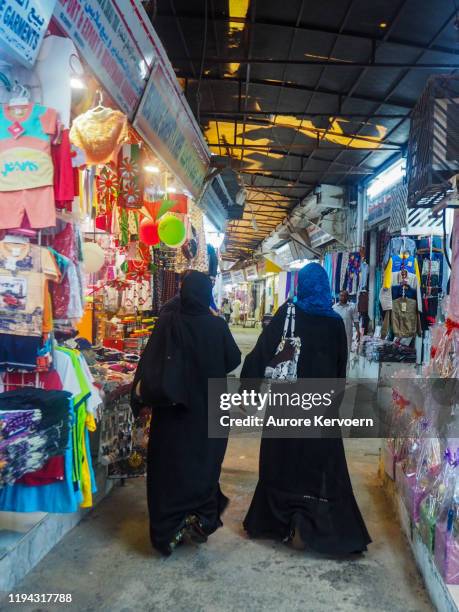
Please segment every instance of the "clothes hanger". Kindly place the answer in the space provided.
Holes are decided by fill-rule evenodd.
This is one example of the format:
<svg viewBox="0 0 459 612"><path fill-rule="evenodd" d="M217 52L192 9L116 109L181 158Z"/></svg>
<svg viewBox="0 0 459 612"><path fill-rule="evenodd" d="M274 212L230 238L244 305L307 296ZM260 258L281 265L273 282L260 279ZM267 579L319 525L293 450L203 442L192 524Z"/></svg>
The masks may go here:
<svg viewBox="0 0 459 612"><path fill-rule="evenodd" d="M9 101L9 106L21 106L29 104L30 98L30 93L29 89L21 84L17 81L15 81L15 84L12 90L12 95Z"/></svg>
<svg viewBox="0 0 459 612"><path fill-rule="evenodd" d="M101 111L106 109L107 108L103 106L103 94L101 90L97 90L96 94L97 98L97 106L96 106L91 110L94 112L101 112Z"/></svg>

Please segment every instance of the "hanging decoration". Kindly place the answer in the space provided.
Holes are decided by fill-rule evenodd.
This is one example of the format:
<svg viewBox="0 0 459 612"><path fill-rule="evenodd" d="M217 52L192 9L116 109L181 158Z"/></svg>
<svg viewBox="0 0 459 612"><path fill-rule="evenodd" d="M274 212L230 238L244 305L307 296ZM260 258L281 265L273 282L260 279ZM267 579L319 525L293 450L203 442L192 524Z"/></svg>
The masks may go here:
<svg viewBox="0 0 459 612"><path fill-rule="evenodd" d="M120 190L118 202L119 206L129 209L140 209L143 204L143 176L140 170L141 163L141 147L135 144L123 145L121 156L121 160L119 164L118 173L120 184Z"/></svg>
<svg viewBox="0 0 459 612"><path fill-rule="evenodd" d="M97 190L100 213L110 213L118 196L120 186L117 174L112 170L110 166L104 166L100 173L99 177L97 179Z"/></svg>
<svg viewBox="0 0 459 612"><path fill-rule="evenodd" d="M177 248L182 245L186 237L186 231L185 226L182 220L172 214L167 214L166 216L162 217L158 227L158 231L160 239L166 246Z"/></svg>
<svg viewBox="0 0 459 612"><path fill-rule="evenodd" d="M139 237L141 242L149 246L153 246L157 245L160 241L158 230L158 224L149 218L145 217L140 223L139 232Z"/></svg>

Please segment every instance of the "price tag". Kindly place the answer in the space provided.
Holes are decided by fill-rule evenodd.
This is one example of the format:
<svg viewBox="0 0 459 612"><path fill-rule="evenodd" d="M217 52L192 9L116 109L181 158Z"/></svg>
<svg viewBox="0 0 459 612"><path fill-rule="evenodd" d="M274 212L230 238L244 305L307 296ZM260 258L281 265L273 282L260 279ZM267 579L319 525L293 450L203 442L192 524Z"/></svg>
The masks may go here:
<svg viewBox="0 0 459 612"><path fill-rule="evenodd" d="M401 307L402 312L405 313L407 310L407 304L406 302L402 302Z"/></svg>

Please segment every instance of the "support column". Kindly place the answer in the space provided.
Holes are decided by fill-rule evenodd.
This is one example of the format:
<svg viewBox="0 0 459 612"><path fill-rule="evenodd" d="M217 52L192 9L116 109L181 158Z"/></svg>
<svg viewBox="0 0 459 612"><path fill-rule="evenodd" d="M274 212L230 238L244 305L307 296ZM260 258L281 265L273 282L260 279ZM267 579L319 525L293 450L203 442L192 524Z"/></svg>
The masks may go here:
<svg viewBox="0 0 459 612"><path fill-rule="evenodd" d="M378 298L375 295L375 282L376 260L377 232L373 229L370 233L370 251L368 255L369 273L369 317L373 325L373 331L375 324L374 318L374 314L375 300Z"/></svg>

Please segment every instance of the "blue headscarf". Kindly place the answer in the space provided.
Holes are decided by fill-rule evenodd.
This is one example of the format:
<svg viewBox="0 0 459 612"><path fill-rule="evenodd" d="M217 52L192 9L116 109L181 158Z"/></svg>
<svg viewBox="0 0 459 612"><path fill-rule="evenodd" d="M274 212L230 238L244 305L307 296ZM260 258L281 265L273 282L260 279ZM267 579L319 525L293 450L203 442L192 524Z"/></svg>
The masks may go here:
<svg viewBox="0 0 459 612"><path fill-rule="evenodd" d="M311 315L325 316L329 317L338 318L341 316L332 309L332 299L330 285L327 273L322 266L317 263L309 263L299 271L297 293L295 300L295 304L305 312Z"/></svg>

